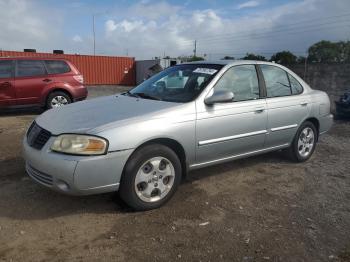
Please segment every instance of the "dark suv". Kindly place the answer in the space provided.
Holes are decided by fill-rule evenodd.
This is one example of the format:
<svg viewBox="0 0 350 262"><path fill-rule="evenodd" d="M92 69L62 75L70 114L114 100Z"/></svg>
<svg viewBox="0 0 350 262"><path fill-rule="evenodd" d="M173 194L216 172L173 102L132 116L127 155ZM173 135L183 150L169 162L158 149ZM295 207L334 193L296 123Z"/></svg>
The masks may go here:
<svg viewBox="0 0 350 262"><path fill-rule="evenodd" d="M22 58L0 58L0 108L11 107L17 107L39 105L48 108L57 107L77 101L87 98L87 90L83 83L83 77L74 65L69 61L61 59L56 59L30 58L24 57Z"/></svg>

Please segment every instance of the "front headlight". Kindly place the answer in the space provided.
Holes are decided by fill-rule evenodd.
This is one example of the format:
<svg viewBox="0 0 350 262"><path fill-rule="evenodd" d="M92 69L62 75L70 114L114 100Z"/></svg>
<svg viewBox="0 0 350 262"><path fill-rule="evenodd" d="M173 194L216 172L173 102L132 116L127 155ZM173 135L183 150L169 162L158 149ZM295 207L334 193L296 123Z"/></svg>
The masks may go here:
<svg viewBox="0 0 350 262"><path fill-rule="evenodd" d="M104 139L99 137L86 135L64 134L58 136L55 140L51 147L51 150L57 152L76 155L101 155L107 153L108 142Z"/></svg>

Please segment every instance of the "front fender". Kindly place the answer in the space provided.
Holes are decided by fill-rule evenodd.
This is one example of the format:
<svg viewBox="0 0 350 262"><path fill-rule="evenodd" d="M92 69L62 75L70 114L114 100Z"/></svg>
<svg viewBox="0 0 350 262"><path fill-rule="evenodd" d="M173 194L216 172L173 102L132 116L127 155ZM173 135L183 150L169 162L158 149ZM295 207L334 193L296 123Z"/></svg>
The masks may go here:
<svg viewBox="0 0 350 262"><path fill-rule="evenodd" d="M98 135L106 138L109 142L109 152L131 149L135 149L151 140L160 139L169 139L174 140L180 144L184 149L188 162L192 163L195 159L195 120L193 115L193 119L188 121L175 122L171 119L167 118L155 119L150 120L118 127L98 133Z"/></svg>

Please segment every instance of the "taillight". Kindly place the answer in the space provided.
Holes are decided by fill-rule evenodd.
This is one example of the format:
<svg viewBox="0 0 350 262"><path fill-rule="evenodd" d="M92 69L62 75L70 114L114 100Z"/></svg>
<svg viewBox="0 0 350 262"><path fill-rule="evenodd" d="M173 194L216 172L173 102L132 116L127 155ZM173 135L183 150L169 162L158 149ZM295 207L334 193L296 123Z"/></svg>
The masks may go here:
<svg viewBox="0 0 350 262"><path fill-rule="evenodd" d="M84 80L83 75L76 75L72 77L78 82L82 84L83 84Z"/></svg>

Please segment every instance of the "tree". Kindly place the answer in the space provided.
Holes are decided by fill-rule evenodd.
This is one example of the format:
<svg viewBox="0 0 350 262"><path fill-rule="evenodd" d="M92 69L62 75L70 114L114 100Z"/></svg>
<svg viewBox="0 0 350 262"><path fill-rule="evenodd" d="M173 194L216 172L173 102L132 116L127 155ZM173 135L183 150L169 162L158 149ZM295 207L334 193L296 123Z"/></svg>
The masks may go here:
<svg viewBox="0 0 350 262"><path fill-rule="evenodd" d="M287 64L285 65L295 64L297 61L297 57L289 51L282 51L280 52L275 53L277 54L272 55L270 61L273 61L280 64Z"/></svg>
<svg viewBox="0 0 350 262"><path fill-rule="evenodd" d="M265 57L260 55L256 55L252 53L246 53L246 56L240 59L247 60L256 60L263 61L267 61Z"/></svg>
<svg viewBox="0 0 350 262"><path fill-rule="evenodd" d="M302 56L300 56L298 57L296 62L299 64L304 64L306 59L306 57Z"/></svg>
<svg viewBox="0 0 350 262"><path fill-rule="evenodd" d="M226 56L222 58L220 59L222 60L232 60L236 59L232 56Z"/></svg>
<svg viewBox="0 0 350 262"><path fill-rule="evenodd" d="M318 42L309 47L308 51L309 55L309 58L310 62L323 63L328 63L341 62L348 59L344 56L344 52L349 44L349 40L347 43L343 42L337 42L339 43L328 41L323 41L325 40Z"/></svg>

